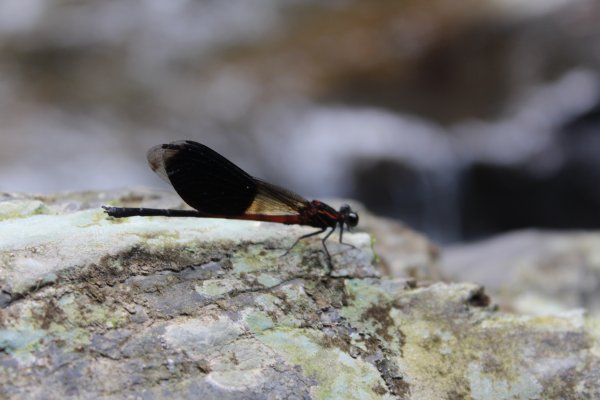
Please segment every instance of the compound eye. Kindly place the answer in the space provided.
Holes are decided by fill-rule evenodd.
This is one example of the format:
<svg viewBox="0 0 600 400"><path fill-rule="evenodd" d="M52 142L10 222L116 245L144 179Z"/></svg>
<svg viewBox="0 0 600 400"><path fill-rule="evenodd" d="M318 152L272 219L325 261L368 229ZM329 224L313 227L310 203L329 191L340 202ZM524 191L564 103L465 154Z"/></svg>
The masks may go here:
<svg viewBox="0 0 600 400"><path fill-rule="evenodd" d="M358 225L359 219L358 214L355 212L350 212L347 217L346 220L346 224L351 227L354 227Z"/></svg>
<svg viewBox="0 0 600 400"><path fill-rule="evenodd" d="M351 207L347 204L343 204L340 209L340 213L345 214L350 213L351 211Z"/></svg>

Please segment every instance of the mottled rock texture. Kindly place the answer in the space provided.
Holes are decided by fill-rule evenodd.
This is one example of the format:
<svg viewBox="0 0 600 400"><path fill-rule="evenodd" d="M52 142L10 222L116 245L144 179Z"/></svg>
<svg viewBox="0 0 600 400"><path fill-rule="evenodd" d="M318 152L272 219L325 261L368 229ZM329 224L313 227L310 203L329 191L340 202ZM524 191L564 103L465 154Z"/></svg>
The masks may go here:
<svg viewBox="0 0 600 400"><path fill-rule="evenodd" d="M600 394L600 323L577 312L531 317L499 313L479 286L470 283L429 283L424 285L411 279L382 278L375 267L371 236L362 232L344 236L356 249L329 242L334 267L327 267L318 239L303 241L286 256L281 255L306 228L251 222L198 219L133 218L120 220L107 218L98 207L101 203L156 206L178 206L178 199L143 190L127 194L100 195L95 193L48 196L3 195L0 205L0 397L22 399L71 398L162 398L243 399L282 398L519 399L598 398Z"/></svg>

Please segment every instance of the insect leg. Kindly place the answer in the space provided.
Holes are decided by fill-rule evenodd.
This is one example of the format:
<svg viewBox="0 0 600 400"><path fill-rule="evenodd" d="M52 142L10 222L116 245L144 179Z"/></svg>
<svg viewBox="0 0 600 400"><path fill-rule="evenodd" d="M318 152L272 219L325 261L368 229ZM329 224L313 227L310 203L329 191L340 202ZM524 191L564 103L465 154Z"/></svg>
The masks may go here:
<svg viewBox="0 0 600 400"><path fill-rule="evenodd" d="M335 226L330 230L332 231L328 232L322 240L323 247L325 251L328 261L328 262L330 266L332 265L331 261L331 257L327 247L326 245L326 241L329 237L335 231L336 227ZM326 228L322 229L325 230Z"/></svg>
<svg viewBox="0 0 600 400"><path fill-rule="evenodd" d="M307 234L300 236L294 243L291 247L287 249L287 251L283 254L281 255L283 256L287 255L300 241L300 240L317 235L325 231L327 229L326 227L317 231Z"/></svg>
<svg viewBox="0 0 600 400"><path fill-rule="evenodd" d="M349 246L355 249L356 249L356 246L353 245L348 243L343 242L342 239L344 230L344 226L343 223L340 223L340 228L339 243L344 245Z"/></svg>

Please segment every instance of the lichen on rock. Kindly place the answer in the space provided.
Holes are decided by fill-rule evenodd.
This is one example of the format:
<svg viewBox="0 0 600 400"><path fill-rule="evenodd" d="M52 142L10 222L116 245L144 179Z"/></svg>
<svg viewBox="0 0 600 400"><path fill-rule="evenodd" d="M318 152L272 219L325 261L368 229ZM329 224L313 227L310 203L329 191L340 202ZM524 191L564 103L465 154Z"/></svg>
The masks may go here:
<svg viewBox="0 0 600 400"><path fill-rule="evenodd" d="M462 398L485 399L592 398L599 395L599 323L578 313L541 317L529 317L500 313L479 286L467 283L434 283L423 285L410 278L386 278L375 268L371 237L366 233L354 233L344 236L356 249L330 242L334 265L328 267L318 239L303 241L287 255L282 254L307 228L255 222L205 219L130 218L122 221L107 218L98 206L104 199L87 194L86 201L79 201L76 194L58 199L37 198L44 212L14 213L16 204L4 206L11 214L0 221L0 293L0 396L10 398L121 398L125 397L230 399L245 398L391 398L412 399ZM164 201L144 193L131 197L131 202ZM59 206L64 201L83 206L73 209Z"/></svg>

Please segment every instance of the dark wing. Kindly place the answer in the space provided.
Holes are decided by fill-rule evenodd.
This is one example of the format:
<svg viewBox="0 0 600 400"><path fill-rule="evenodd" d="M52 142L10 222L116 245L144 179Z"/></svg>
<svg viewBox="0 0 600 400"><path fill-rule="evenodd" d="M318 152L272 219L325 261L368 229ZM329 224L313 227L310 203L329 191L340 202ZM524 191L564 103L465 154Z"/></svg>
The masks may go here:
<svg viewBox="0 0 600 400"><path fill-rule="evenodd" d="M174 142L153 147L148 152L147 157L152 170L171 184L181 198L190 206L202 213L215 215L232 216L241 215L253 204L258 190L256 181L244 171L213 150L199 143L187 140Z"/></svg>

